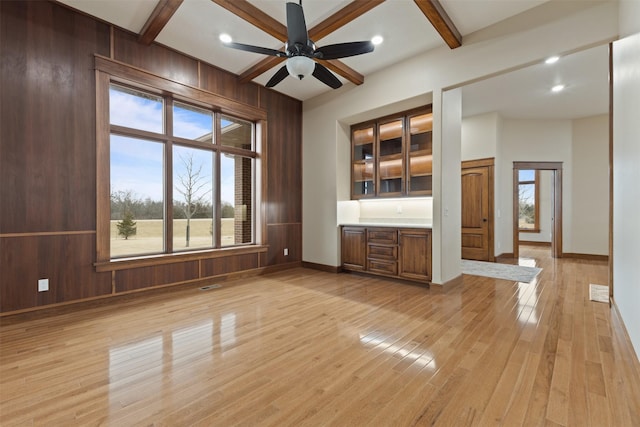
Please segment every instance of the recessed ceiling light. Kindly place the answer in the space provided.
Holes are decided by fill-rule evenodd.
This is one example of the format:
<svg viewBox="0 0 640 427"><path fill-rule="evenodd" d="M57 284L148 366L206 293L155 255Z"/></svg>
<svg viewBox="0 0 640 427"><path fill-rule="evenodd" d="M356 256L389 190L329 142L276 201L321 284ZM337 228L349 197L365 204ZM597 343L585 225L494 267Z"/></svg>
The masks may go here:
<svg viewBox="0 0 640 427"><path fill-rule="evenodd" d="M375 35L371 40L371 42L375 45L380 45L383 41L384 40L382 36L378 35Z"/></svg>
<svg viewBox="0 0 640 427"><path fill-rule="evenodd" d="M220 33L219 39L224 43L230 43L232 40L231 36L225 33L221 34Z"/></svg>
<svg viewBox="0 0 640 427"><path fill-rule="evenodd" d="M552 92L559 92L565 89L565 85L559 84L560 85L556 85L551 88Z"/></svg>
<svg viewBox="0 0 640 427"><path fill-rule="evenodd" d="M554 56L547 58L545 61L546 64L551 64L555 63L559 60L559 56Z"/></svg>

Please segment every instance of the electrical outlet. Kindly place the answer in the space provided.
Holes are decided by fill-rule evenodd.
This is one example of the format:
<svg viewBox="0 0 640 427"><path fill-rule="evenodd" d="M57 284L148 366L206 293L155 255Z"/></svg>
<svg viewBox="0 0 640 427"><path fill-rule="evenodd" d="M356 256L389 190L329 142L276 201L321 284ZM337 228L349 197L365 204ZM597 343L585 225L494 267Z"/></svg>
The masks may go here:
<svg viewBox="0 0 640 427"><path fill-rule="evenodd" d="M49 279L45 279L39 279L38 282L38 292L48 291L49 289Z"/></svg>
<svg viewBox="0 0 640 427"><path fill-rule="evenodd" d="M289 254L288 248L284 248L284 256L288 256Z"/></svg>

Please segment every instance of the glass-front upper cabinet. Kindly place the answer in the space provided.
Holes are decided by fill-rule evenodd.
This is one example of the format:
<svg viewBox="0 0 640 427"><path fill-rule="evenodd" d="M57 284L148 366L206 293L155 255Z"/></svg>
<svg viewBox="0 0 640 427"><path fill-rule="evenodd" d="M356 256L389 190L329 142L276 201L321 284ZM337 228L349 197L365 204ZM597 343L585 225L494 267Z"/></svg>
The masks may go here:
<svg viewBox="0 0 640 427"><path fill-rule="evenodd" d="M352 190L351 195L352 199L383 197L423 196L432 194L432 111L431 105L391 115L351 126L352 164L351 179Z"/></svg>
<svg viewBox="0 0 640 427"><path fill-rule="evenodd" d="M378 125L379 140L378 157L378 168L379 186L378 196L398 196L402 194L404 187L404 177L403 140L404 122L403 118L398 118Z"/></svg>
<svg viewBox="0 0 640 427"><path fill-rule="evenodd" d="M409 164L407 193L410 195L432 195L432 162L433 158L432 131L433 118L431 112L411 116L408 116L409 129L408 146L408 160Z"/></svg>
<svg viewBox="0 0 640 427"><path fill-rule="evenodd" d="M359 128L352 129L352 198L370 197L375 195L374 151L375 142L374 133L374 124L370 124Z"/></svg>

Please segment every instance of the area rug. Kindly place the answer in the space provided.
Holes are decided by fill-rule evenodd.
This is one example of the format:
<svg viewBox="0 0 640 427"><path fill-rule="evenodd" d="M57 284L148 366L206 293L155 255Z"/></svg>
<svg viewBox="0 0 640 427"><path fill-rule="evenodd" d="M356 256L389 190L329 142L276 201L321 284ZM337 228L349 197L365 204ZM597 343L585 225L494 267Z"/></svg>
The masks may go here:
<svg viewBox="0 0 640 427"><path fill-rule="evenodd" d="M591 301L606 303L610 302L609 301L609 290L608 286L594 284L590 284L589 293L589 297Z"/></svg>
<svg viewBox="0 0 640 427"><path fill-rule="evenodd" d="M462 260L462 273L465 274L502 279L528 283L532 281L543 269L536 267L530 267L515 265L466 260Z"/></svg>

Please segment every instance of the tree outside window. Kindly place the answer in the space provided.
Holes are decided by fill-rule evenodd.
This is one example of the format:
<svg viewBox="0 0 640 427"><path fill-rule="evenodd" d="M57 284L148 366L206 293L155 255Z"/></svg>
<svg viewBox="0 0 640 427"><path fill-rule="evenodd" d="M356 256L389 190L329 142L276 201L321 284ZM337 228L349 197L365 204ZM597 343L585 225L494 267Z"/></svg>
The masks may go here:
<svg viewBox="0 0 640 427"><path fill-rule="evenodd" d="M519 170L518 196L519 208L519 230L522 232L540 232L539 217L539 192L540 172L537 170Z"/></svg>

